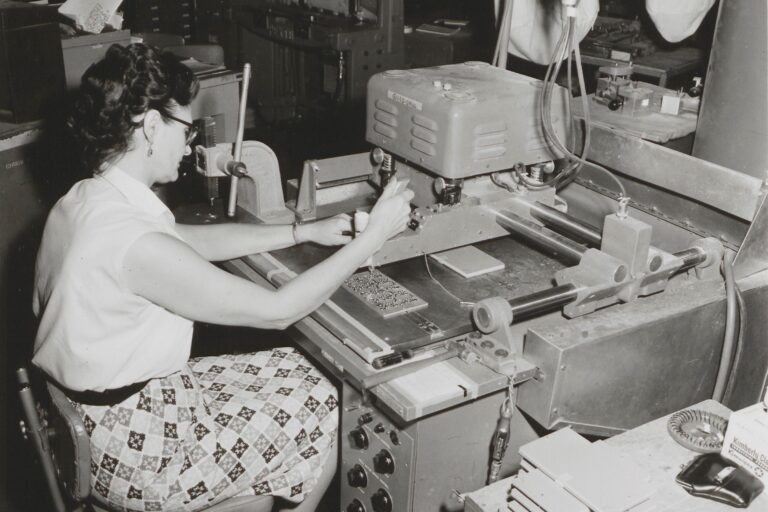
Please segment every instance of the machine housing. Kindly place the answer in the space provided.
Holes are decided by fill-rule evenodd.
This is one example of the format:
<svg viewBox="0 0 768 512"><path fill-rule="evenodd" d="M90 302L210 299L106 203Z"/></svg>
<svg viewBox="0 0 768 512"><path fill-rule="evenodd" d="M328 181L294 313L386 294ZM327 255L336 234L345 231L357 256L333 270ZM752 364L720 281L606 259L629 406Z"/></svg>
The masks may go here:
<svg viewBox="0 0 768 512"><path fill-rule="evenodd" d="M411 70L390 70L376 75L369 80L367 102L366 141L440 176L451 179L458 179L510 169L519 162L526 165L552 160L562 156L550 149L541 127L538 105L542 87L541 81L495 67L483 62L466 63ZM552 93L552 123L560 139L565 138L566 91L558 86Z"/></svg>

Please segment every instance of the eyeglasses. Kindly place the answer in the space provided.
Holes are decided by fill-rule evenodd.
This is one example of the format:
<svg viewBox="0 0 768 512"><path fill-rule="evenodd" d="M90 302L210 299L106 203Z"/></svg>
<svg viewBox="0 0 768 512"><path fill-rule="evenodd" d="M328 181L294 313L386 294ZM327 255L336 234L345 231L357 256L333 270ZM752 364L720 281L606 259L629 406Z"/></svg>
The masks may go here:
<svg viewBox="0 0 768 512"><path fill-rule="evenodd" d="M178 122L186 126L187 128L187 132L185 145L190 145L198 135L198 128L192 123L170 115L164 115L168 118Z"/></svg>

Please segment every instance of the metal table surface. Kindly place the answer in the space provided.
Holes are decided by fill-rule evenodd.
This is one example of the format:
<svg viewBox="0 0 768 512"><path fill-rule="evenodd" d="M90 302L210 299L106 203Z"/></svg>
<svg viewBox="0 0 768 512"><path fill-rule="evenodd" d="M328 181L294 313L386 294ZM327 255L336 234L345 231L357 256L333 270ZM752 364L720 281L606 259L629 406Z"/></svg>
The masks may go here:
<svg viewBox="0 0 768 512"><path fill-rule="evenodd" d="M344 321L332 315L324 317L321 309L295 324L294 338L300 346L329 371L358 389L367 388L387 405L393 418L399 422L407 422L500 390L507 385L507 377L478 364L468 364L450 354L445 358L427 351L424 355L377 371L340 339L333 323ZM472 331L470 310L462 305L430 277L423 257L377 268L428 302L429 306L416 312L385 319L347 291L341 288L330 300L358 322L397 349L420 347ZM553 286L552 277L564 264L510 237L475 244L479 248L505 263L504 269L468 279L430 259L429 270L436 279L455 296L473 302L490 296L515 297ZM393 380L408 375L445 360L442 366L448 374L455 374L471 384L472 392L448 397L440 403L413 403L398 390ZM328 256L333 249L305 244L297 247L272 252L271 256L294 272L300 273ZM224 264L229 271L263 285L270 285L263 274L255 270L253 260L258 256L250 256ZM544 322L549 324L567 321L557 312L512 326L521 338L532 324ZM418 326L419 318L425 318L441 329L440 336L431 336ZM516 381L521 381L531 376L534 368L524 360L520 360Z"/></svg>
<svg viewBox="0 0 768 512"><path fill-rule="evenodd" d="M605 443L617 449L622 457L632 461L645 471L648 481L657 492L649 501L643 504L642 510L661 512L725 512L735 509L730 506L690 495L675 483L675 477L683 467L698 454L676 443L667 432L667 424L670 414L606 440ZM507 492L511 484L510 477L468 494L465 503L465 512L508 512ZM700 409L728 418L731 412L728 408L713 400L707 400L689 408ZM745 510L756 512L768 510L768 493L764 492Z"/></svg>
<svg viewBox="0 0 768 512"><path fill-rule="evenodd" d="M376 268L430 304L427 308L386 319L349 292L343 288L334 293L331 300L391 346L401 349L416 347L470 331L472 327L469 307L461 306L457 298L472 303L488 297L499 296L509 299L554 286L552 279L555 272L564 267L559 261L509 237L504 237L475 245L482 250L505 263L505 269L472 278L465 278L430 258L427 264L422 256ZM329 256L334 249L308 244L270 253L281 263L296 273L300 273ZM438 326L443 334L439 336L431 335L419 327L421 316ZM429 271L438 282L430 277Z"/></svg>

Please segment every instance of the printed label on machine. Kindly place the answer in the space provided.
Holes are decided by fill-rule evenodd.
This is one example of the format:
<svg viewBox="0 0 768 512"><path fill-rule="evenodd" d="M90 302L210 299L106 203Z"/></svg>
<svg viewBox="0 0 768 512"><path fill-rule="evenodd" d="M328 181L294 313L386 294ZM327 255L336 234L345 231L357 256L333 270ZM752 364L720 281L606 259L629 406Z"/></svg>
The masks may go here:
<svg viewBox="0 0 768 512"><path fill-rule="evenodd" d="M407 97L390 90L388 90L387 93L388 98L393 101L417 110L422 111L424 105L420 102Z"/></svg>

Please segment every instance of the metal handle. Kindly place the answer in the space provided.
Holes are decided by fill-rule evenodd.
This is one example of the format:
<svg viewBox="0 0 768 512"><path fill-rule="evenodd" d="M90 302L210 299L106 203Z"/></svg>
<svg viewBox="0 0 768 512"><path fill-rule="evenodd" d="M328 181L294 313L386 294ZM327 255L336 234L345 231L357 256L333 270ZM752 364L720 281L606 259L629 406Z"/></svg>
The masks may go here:
<svg viewBox="0 0 768 512"><path fill-rule="evenodd" d="M235 162L240 162L241 158L243 141L247 98L251 72L251 67L249 63L245 63L243 69L241 97L239 107L238 125L233 157ZM233 173L230 184L230 191L227 212L227 217L234 217L235 215L237 201L238 175Z"/></svg>

